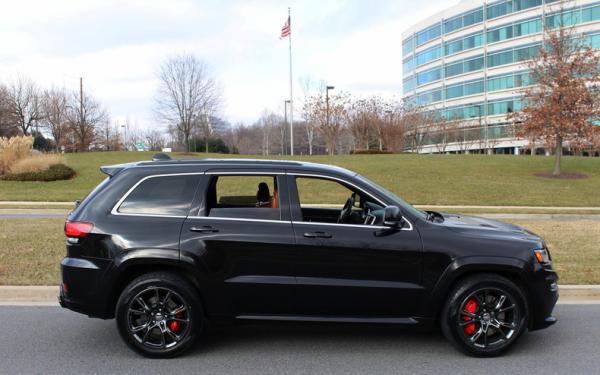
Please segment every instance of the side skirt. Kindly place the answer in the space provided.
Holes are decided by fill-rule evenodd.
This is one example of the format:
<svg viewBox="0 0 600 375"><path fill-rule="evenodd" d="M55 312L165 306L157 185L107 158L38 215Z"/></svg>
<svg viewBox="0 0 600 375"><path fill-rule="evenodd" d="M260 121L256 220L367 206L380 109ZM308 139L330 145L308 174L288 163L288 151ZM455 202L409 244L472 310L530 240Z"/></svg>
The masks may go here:
<svg viewBox="0 0 600 375"><path fill-rule="evenodd" d="M234 318L240 320L258 320L281 321L293 321L316 322L328 322L351 323L383 324L392 324L415 325L420 322L413 318L387 317L343 317L306 316L280 315L239 315Z"/></svg>

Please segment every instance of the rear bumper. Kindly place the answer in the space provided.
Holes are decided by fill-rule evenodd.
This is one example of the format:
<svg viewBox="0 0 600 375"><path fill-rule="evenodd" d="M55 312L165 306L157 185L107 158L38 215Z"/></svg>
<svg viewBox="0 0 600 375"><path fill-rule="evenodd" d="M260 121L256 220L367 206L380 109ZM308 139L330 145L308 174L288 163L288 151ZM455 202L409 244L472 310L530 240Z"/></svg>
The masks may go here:
<svg viewBox="0 0 600 375"><path fill-rule="evenodd" d="M58 298L59 304L64 308L93 317L106 319L112 317L107 307L108 307L106 295L102 291L101 282L104 272L103 268L93 260L65 257L61 263L62 282Z"/></svg>

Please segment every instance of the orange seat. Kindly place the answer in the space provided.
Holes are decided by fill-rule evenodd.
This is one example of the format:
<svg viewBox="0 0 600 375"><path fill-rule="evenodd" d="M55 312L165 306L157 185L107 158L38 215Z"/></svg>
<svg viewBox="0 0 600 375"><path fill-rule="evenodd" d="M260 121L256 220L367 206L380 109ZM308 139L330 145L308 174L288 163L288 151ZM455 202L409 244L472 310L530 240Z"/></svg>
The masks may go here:
<svg viewBox="0 0 600 375"><path fill-rule="evenodd" d="M271 208L279 208L278 190L274 190L272 199Z"/></svg>

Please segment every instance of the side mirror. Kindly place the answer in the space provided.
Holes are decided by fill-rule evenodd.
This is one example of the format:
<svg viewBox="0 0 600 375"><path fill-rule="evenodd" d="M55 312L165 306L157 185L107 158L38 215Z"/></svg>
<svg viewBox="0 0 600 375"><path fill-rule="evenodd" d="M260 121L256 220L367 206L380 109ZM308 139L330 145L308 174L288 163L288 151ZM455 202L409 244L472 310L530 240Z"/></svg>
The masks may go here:
<svg viewBox="0 0 600 375"><path fill-rule="evenodd" d="M395 228L399 228L403 227L404 223L401 210L398 206L387 206L384 210L384 225Z"/></svg>

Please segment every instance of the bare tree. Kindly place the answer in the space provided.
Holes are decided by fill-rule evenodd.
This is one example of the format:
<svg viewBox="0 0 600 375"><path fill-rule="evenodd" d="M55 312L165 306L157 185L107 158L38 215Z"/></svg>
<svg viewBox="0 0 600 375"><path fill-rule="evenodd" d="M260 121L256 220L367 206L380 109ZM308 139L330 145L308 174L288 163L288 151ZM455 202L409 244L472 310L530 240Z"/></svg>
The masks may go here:
<svg viewBox="0 0 600 375"><path fill-rule="evenodd" d="M193 55L180 55L168 59L161 65L158 77L160 81L156 99L155 109L158 116L169 124L176 127L182 134L185 145L189 150L189 142L194 126L202 120L203 116L210 116L215 114L222 102L221 89L205 64Z"/></svg>
<svg viewBox="0 0 600 375"><path fill-rule="evenodd" d="M77 141L77 146L79 151L86 151L94 138L96 128L105 125L109 120L109 116L107 112L96 99L84 93L82 97L79 93L72 93L70 100L70 104L67 113L67 119L69 127Z"/></svg>
<svg viewBox="0 0 600 375"><path fill-rule="evenodd" d="M164 135L160 130L156 129L149 129L145 131L145 142L147 147L152 151L161 151L165 144L165 139Z"/></svg>
<svg viewBox="0 0 600 375"><path fill-rule="evenodd" d="M68 128L67 114L68 108L68 95L64 89L51 88L51 89L45 91L42 97L41 106L41 110L43 118L43 124L50 132L54 140L57 151L61 149L62 142Z"/></svg>
<svg viewBox="0 0 600 375"><path fill-rule="evenodd" d="M308 121L314 122L318 127L318 129L325 139L328 153L333 156L336 152L338 142L346 125L347 117L347 106L349 102L349 95L343 92L329 96L328 102L325 95L321 94L311 96L305 104L308 117Z"/></svg>
<svg viewBox="0 0 600 375"><path fill-rule="evenodd" d="M378 120L376 118L377 114L372 111L370 98L364 99L360 99L352 100L347 111L347 121L349 130L354 140L359 144L358 149L362 148L368 151L370 140L370 133L373 129L373 123Z"/></svg>
<svg viewBox="0 0 600 375"><path fill-rule="evenodd" d="M19 75L8 87L8 103L12 118L18 127L24 135L29 135L34 125L43 118L40 108L40 96L39 89L33 81L23 76Z"/></svg>
<svg viewBox="0 0 600 375"><path fill-rule="evenodd" d="M12 121L12 113L10 109L8 89L4 85L0 84L0 136L7 136L14 135L13 133L15 132L14 121Z"/></svg>
<svg viewBox="0 0 600 375"><path fill-rule="evenodd" d="M302 112L304 119L304 127L306 132L308 147L308 151L309 155L313 155L313 148L315 137L315 133L318 127L317 123L312 120L311 115L310 101L311 93L316 86L313 81L309 76L305 76L300 80L300 84L304 95L303 101ZM323 93L326 86L324 82L321 82L318 86L318 92Z"/></svg>
<svg viewBox="0 0 600 375"><path fill-rule="evenodd" d="M407 107L403 112L401 121L406 132L406 135L410 143L410 149L414 152L419 153L423 147L425 141L431 130L432 116L430 113L424 112L420 107Z"/></svg>
<svg viewBox="0 0 600 375"><path fill-rule="evenodd" d="M576 34L573 28L565 26L561 16L559 24L545 30L545 44L540 48L539 57L529 63L533 80L537 85L524 91L524 101L526 105L522 110L509 116L518 124L518 135L531 140L542 139L547 147L554 147L555 158L553 176L561 175L561 160L564 144L569 143L572 147L591 142L595 129L591 122L600 118L600 103L598 96L600 85L600 54L584 42L585 36ZM565 10L561 9L559 16Z"/></svg>
<svg viewBox="0 0 600 375"><path fill-rule="evenodd" d="M260 118L258 124L262 132L262 155L270 155L272 138L271 137L273 132L276 128L278 124L280 124L282 119L277 115L271 111L265 109L262 113Z"/></svg>

